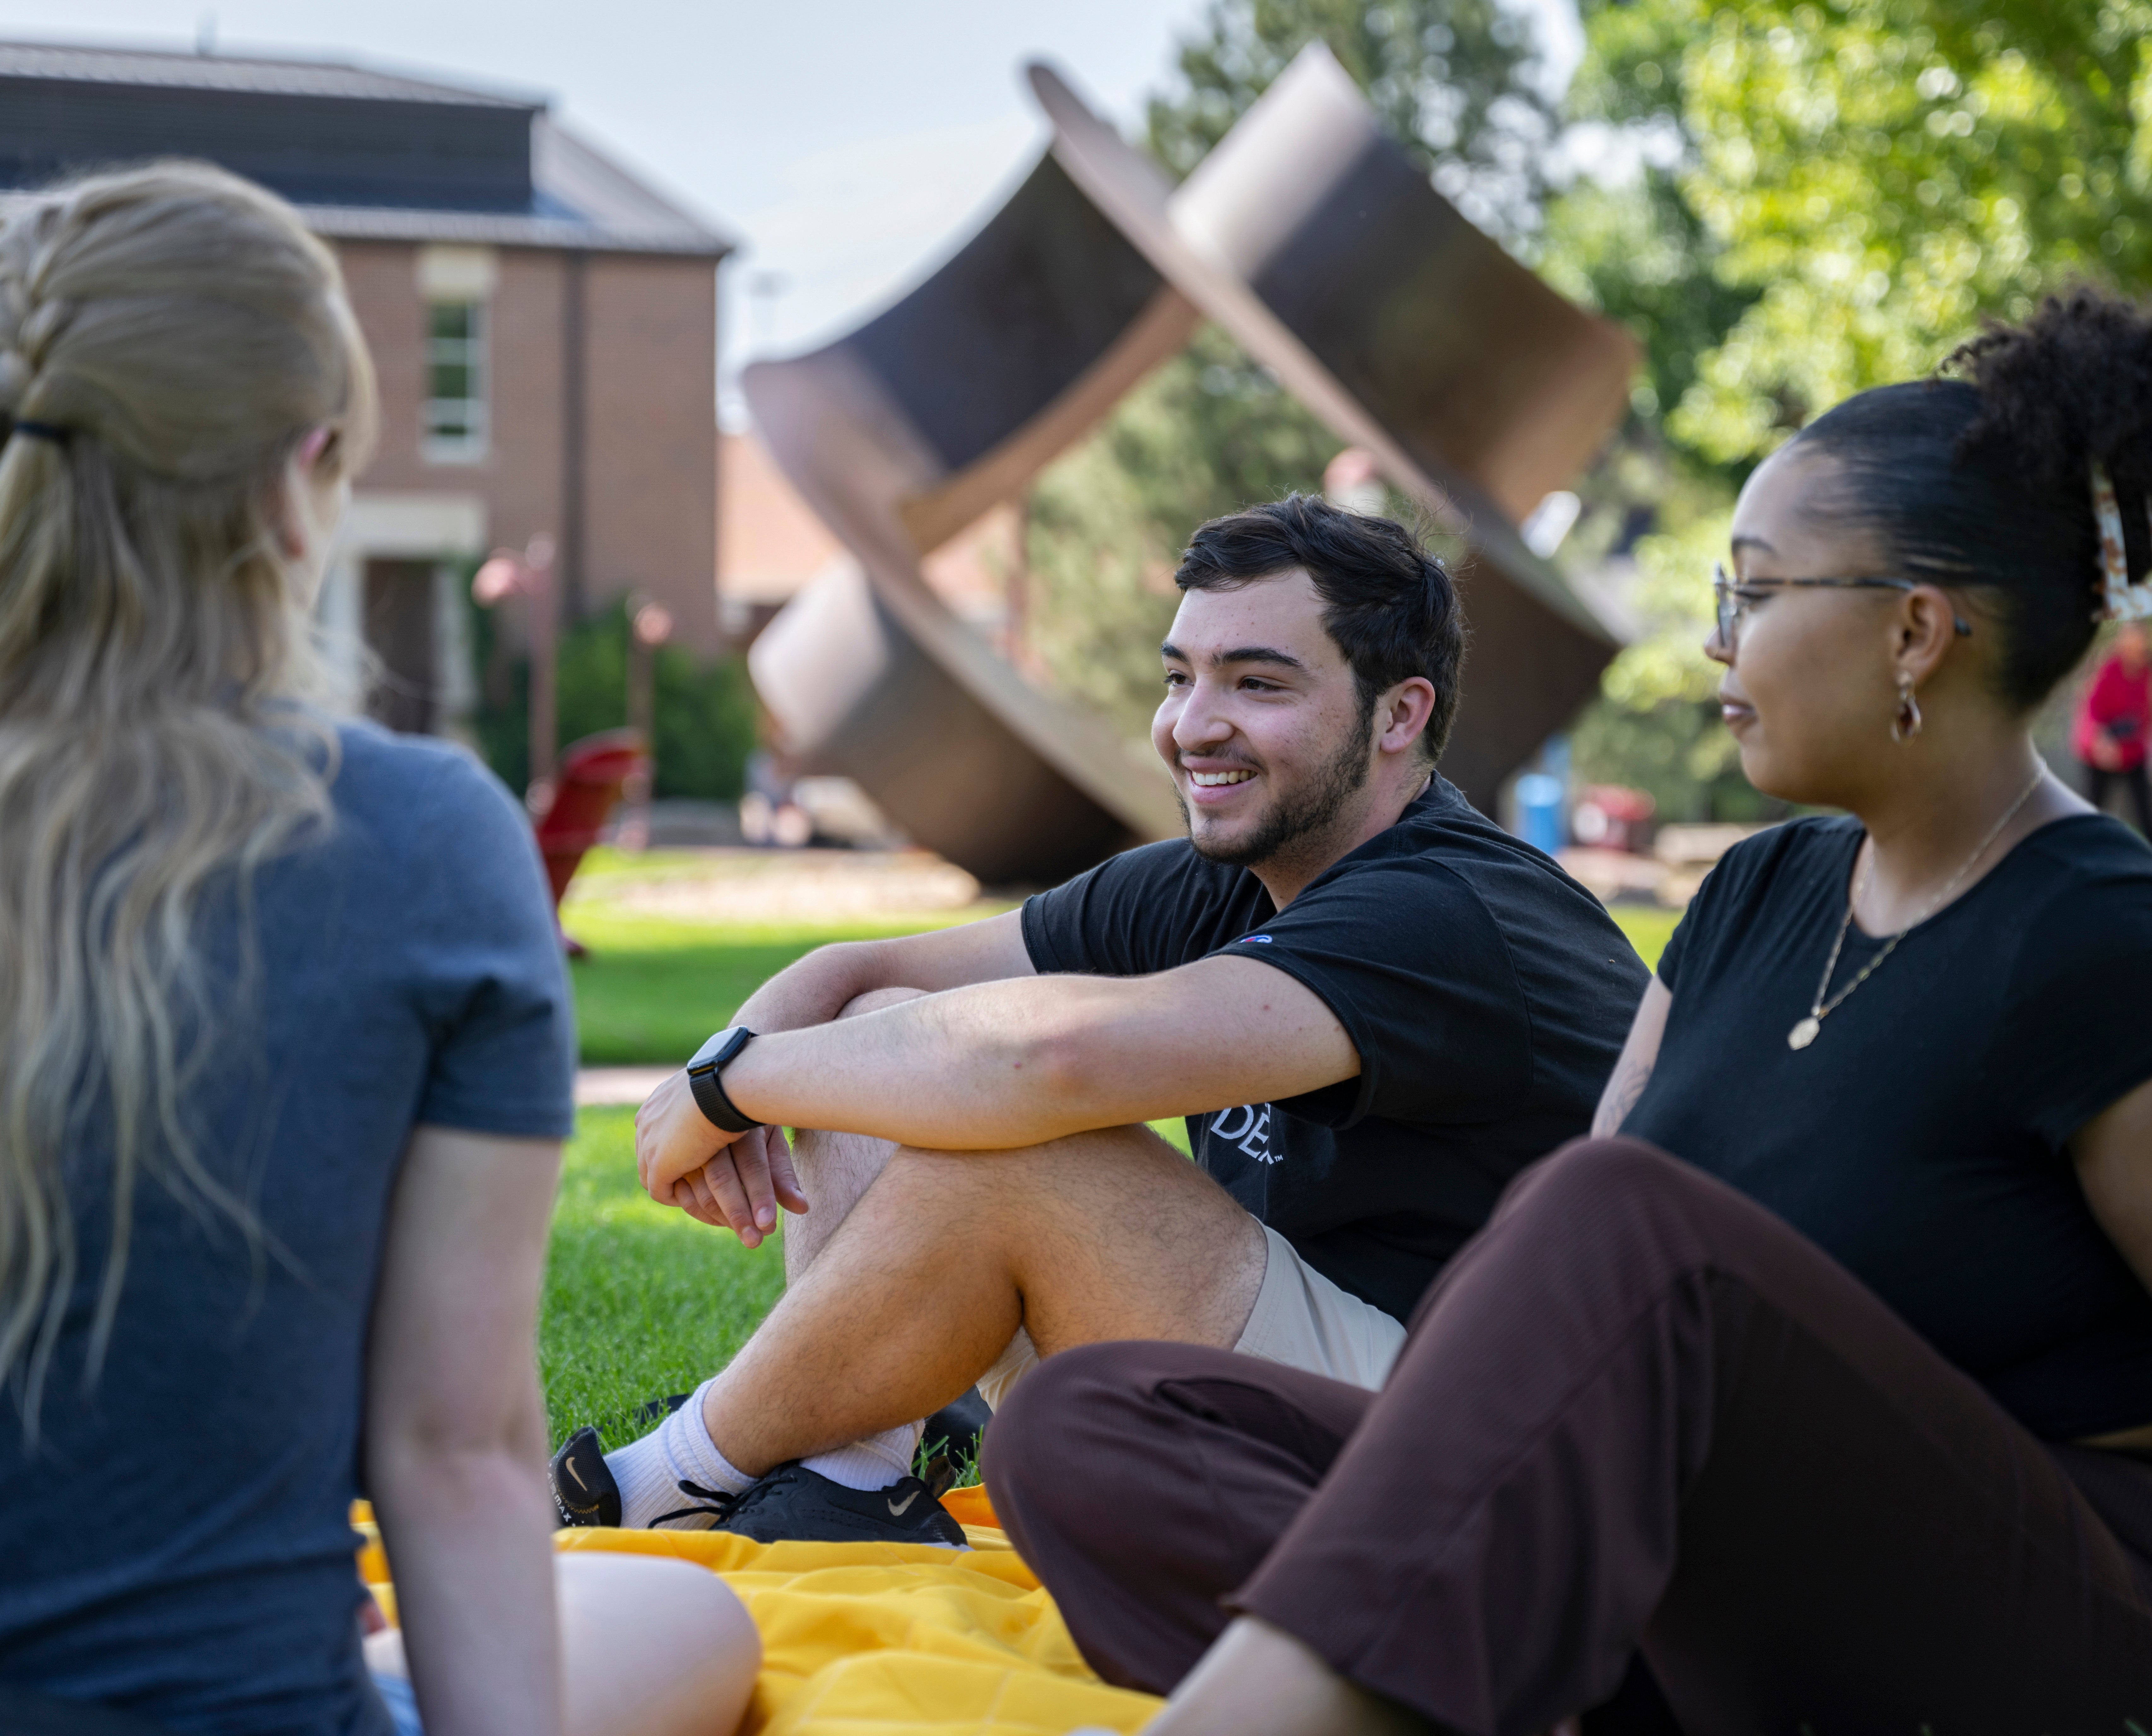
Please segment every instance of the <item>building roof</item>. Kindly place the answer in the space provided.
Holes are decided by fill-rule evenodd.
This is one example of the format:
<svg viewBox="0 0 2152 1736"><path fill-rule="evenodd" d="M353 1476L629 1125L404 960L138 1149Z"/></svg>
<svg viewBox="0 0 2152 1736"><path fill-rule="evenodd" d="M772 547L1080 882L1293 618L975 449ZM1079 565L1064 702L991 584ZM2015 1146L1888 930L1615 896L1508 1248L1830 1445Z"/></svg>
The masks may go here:
<svg viewBox="0 0 2152 1736"><path fill-rule="evenodd" d="M75 43L0 41L0 78L52 79L71 84L100 84L405 102L434 102L542 109L546 99L534 94L515 94L383 71L343 62L239 57Z"/></svg>
<svg viewBox="0 0 2152 1736"><path fill-rule="evenodd" d="M530 131L534 209L528 213L429 210L299 203L311 228L332 239L487 244L723 257L737 246L732 238L704 225L546 114L535 116Z"/></svg>
<svg viewBox="0 0 2152 1736"><path fill-rule="evenodd" d="M34 187L74 167L166 155L204 156L250 175L291 199L317 231L336 239L458 242L722 258L735 242L553 120L545 99L346 63L181 53L74 43L0 42L0 186Z"/></svg>

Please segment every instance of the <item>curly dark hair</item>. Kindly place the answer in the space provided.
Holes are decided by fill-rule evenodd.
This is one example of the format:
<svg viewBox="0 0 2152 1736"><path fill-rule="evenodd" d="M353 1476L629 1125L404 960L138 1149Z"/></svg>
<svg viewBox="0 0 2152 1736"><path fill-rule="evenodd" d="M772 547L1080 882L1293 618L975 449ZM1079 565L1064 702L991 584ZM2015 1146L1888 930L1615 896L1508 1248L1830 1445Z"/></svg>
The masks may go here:
<svg viewBox="0 0 2152 1736"><path fill-rule="evenodd" d="M1194 532L1174 577L1181 591L1232 589L1297 569L1307 570L1324 604L1322 623L1353 669L1363 730L1381 694L1411 676L1425 677L1434 688L1434 705L1419 744L1430 765L1439 759L1455 717L1465 642L1464 626L1452 579L1444 566L1403 526L1388 519L1344 510L1319 498L1297 494L1213 520Z"/></svg>
<svg viewBox="0 0 2152 1736"><path fill-rule="evenodd" d="M2078 662L2095 635L2102 582L2089 478L2095 459L2107 467L2122 505L2129 571L2134 579L2152 566L2152 317L2135 304L2084 284L2046 298L2030 318L2017 325L1993 324L1947 358L1936 378L1859 393L1801 430L1794 444L1830 454L1843 468L1823 507L1875 533L1897 569L1943 586L1985 588L2006 642L1997 678L2004 702L2023 712L2038 706Z"/></svg>

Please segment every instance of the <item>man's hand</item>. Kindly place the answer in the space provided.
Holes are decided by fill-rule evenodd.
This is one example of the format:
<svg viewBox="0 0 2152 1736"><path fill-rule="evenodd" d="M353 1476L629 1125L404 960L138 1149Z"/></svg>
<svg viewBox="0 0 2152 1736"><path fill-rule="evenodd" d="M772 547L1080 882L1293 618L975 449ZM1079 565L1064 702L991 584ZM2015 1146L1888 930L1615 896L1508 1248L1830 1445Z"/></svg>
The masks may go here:
<svg viewBox="0 0 2152 1736"><path fill-rule="evenodd" d="M736 1136L717 1128L701 1113L684 1070L669 1076L645 1102L636 1116L636 1142L639 1177L648 1195L660 1204L677 1206L705 1224L733 1230L744 1246L753 1249L776 1229L778 1206L801 1215L810 1209L792 1169L789 1150L781 1129L764 1126Z"/></svg>
<svg viewBox="0 0 2152 1736"><path fill-rule="evenodd" d="M740 1136L703 1166L673 1184L671 1202L697 1220L715 1227L733 1229L747 1248L754 1248L776 1228L776 1203L798 1216L809 1211L809 1203L798 1185L785 1134L780 1127L765 1126Z"/></svg>

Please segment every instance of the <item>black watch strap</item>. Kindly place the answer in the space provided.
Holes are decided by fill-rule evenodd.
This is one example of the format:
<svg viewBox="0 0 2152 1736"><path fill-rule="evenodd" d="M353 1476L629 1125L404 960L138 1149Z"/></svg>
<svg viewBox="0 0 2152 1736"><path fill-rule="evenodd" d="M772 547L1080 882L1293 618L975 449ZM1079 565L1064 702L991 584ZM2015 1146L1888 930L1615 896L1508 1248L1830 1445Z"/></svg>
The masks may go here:
<svg viewBox="0 0 2152 1736"><path fill-rule="evenodd" d="M765 1124L740 1112L724 1092L720 1076L722 1069L754 1039L754 1032L738 1025L714 1033L687 1065L687 1072L694 1099L701 1112L716 1127L728 1133L741 1134Z"/></svg>

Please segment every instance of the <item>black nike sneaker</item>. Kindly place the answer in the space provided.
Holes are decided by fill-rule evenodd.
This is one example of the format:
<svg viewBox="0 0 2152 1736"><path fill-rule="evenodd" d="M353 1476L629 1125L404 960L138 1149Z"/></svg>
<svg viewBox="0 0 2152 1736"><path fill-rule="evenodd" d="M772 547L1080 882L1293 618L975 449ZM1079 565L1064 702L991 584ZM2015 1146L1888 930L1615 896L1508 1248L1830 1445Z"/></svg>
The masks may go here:
<svg viewBox="0 0 2152 1736"><path fill-rule="evenodd" d="M911 1544L962 1548L969 1546L962 1528L942 1505L933 1489L916 1477L905 1476L882 1490L862 1491L846 1487L792 1461L775 1467L738 1495L718 1498L715 1527L759 1541L813 1541Z"/></svg>
<svg viewBox="0 0 2152 1736"><path fill-rule="evenodd" d="M617 1527L622 1524L622 1505L617 1482L604 1460L601 1439L596 1429L586 1426L573 1432L550 1462L549 1478L561 1528L607 1526Z"/></svg>

